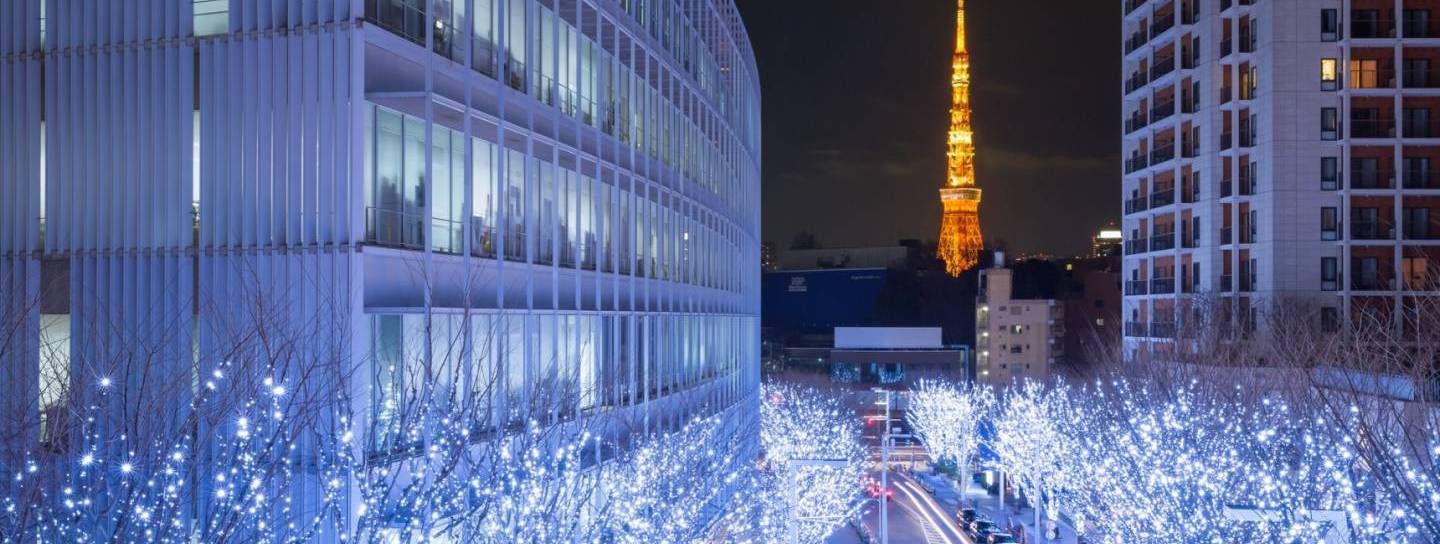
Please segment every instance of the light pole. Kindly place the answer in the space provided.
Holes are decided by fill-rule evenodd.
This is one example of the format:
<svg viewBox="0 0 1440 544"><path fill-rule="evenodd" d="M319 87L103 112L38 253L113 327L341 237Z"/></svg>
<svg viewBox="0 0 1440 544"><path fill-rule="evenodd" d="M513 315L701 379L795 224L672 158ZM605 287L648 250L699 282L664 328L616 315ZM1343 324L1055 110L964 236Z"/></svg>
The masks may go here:
<svg viewBox="0 0 1440 544"><path fill-rule="evenodd" d="M881 544L889 544L888 535L888 503L887 494L889 490L888 484L889 456L888 438L890 434L890 405L890 391L878 388L875 391L881 395L881 400L875 404L885 406L884 426L881 443L882 477L879 498L881 505L880 524Z"/></svg>
<svg viewBox="0 0 1440 544"><path fill-rule="evenodd" d="M798 529L800 521L813 520L833 519L837 516L822 516L800 517L799 512L799 499L796 491L800 484L795 479L799 466L809 466L833 468L843 468L848 465L848 461L844 459L824 459L803 458L787 460L787 464L790 480L786 492L790 508L790 515L791 519L788 530L790 544L800 544Z"/></svg>

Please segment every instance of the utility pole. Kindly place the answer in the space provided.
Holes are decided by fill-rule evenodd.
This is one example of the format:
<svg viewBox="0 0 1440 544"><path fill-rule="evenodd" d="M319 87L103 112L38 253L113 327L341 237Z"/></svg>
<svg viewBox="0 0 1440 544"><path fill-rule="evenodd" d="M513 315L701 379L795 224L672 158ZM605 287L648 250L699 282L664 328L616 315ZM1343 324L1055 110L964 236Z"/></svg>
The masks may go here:
<svg viewBox="0 0 1440 544"><path fill-rule="evenodd" d="M882 389L878 391L882 396L882 400L876 404L885 405L884 426L883 433L881 437L882 471L881 487L879 497L881 508L880 522L881 544L889 544L888 535L888 499L887 495L889 491L888 481L889 463L889 436L890 432L891 404L890 391Z"/></svg>

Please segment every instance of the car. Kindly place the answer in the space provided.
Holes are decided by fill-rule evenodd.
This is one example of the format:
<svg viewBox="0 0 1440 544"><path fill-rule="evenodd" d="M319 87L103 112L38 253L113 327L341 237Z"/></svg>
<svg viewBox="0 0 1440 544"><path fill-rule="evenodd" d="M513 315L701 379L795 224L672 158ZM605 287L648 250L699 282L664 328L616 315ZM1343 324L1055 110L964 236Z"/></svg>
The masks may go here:
<svg viewBox="0 0 1440 544"><path fill-rule="evenodd" d="M969 523L975 520L977 516L976 510L972 508L965 508L956 513L957 523L962 527L968 527Z"/></svg>
<svg viewBox="0 0 1440 544"><path fill-rule="evenodd" d="M1011 535L1003 533L991 533L987 539L986 544L1016 544L1018 541Z"/></svg>
<svg viewBox="0 0 1440 544"><path fill-rule="evenodd" d="M995 531L997 527L993 522L985 519L977 519L969 524L967 528L967 532L970 537L975 538L983 537Z"/></svg>
<svg viewBox="0 0 1440 544"><path fill-rule="evenodd" d="M881 494L881 487L880 483L872 480L866 486L866 490L868 495L873 498L878 498ZM892 500L894 495L894 490L892 486L891 488L886 488L884 495L886 500Z"/></svg>

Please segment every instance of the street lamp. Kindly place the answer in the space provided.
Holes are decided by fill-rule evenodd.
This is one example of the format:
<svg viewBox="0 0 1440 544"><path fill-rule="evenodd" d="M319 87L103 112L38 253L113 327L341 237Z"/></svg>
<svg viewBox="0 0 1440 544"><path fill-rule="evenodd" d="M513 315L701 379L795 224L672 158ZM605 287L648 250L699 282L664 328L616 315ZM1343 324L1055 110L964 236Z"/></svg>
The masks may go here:
<svg viewBox="0 0 1440 544"><path fill-rule="evenodd" d="M798 529L800 521L815 520L832 520L840 516L820 516L800 517L799 512L799 499L796 491L799 486L799 482L794 480L800 466L809 466L842 469L849 464L847 460L841 459L803 458L805 459L791 459L787 461L787 467L791 480L786 487L787 501L789 502L791 519L788 529L789 536L788 541L792 544L799 544L799 534Z"/></svg>

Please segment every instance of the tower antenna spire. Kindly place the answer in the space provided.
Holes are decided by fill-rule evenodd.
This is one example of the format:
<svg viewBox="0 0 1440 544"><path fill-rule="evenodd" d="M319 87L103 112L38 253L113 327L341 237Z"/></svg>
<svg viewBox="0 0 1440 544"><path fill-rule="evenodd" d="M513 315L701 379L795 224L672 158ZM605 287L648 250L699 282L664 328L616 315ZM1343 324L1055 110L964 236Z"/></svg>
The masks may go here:
<svg viewBox="0 0 1440 544"><path fill-rule="evenodd" d="M981 199L981 190L976 186L974 170L974 150L969 99L969 57L966 44L965 0L957 0L956 45L952 60L952 102L950 110L950 127L947 140L947 181L939 191L943 212L938 251L940 257L945 263L947 274L958 276L976 264L983 242L978 219L978 210Z"/></svg>

